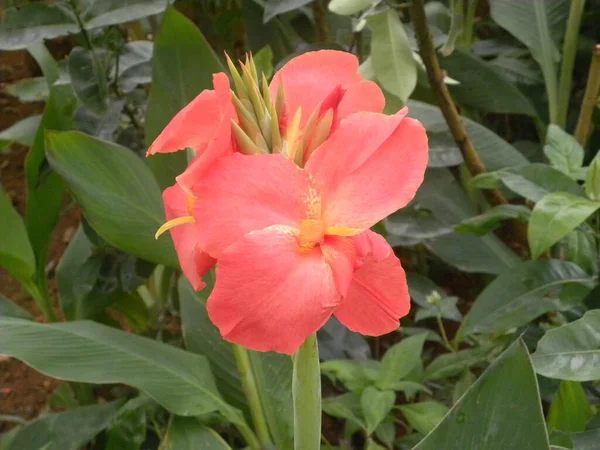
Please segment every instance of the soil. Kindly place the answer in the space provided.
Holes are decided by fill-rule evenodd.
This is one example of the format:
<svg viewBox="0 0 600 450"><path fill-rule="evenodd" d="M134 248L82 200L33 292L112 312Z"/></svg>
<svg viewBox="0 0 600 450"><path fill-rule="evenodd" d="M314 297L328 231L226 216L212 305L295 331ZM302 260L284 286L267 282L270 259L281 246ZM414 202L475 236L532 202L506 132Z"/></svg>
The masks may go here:
<svg viewBox="0 0 600 450"><path fill-rule="evenodd" d="M31 419L39 415L46 406L50 395L58 385L59 381L46 377L19 361L0 356L0 415L14 416L26 419ZM15 98L3 92L3 85L22 79L42 75L35 62L25 50L17 52L0 52L0 130L4 130L18 121L35 114L42 113L43 103L22 104ZM0 154L0 181L5 192L9 197L17 211L24 216L26 207L26 184L24 172L24 163L28 148L20 145L12 145L8 154ZM73 209L65 211L56 231L50 249L47 270L50 281L50 288L53 301L57 301L54 271L57 263L65 249L72 234L80 219L78 211ZM13 279L7 272L0 268L0 293L31 313L37 321L43 321L43 317L33 301L17 280ZM14 426L14 421L0 421L0 433L6 431Z"/></svg>

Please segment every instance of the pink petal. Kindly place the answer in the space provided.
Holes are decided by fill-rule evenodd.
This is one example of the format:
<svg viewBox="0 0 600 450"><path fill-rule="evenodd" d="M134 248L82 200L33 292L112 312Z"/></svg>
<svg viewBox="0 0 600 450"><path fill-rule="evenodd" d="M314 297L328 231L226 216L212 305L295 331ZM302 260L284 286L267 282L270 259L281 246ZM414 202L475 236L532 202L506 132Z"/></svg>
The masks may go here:
<svg viewBox="0 0 600 450"><path fill-rule="evenodd" d="M147 155L175 152L189 147L198 152L202 152L214 137L219 128L220 123L226 119L228 124L231 111L226 118L227 107L224 103L225 97L225 82L227 92L229 92L229 82L227 77L224 73L214 74L213 82L218 90L204 90L173 118L149 148Z"/></svg>
<svg viewBox="0 0 600 450"><path fill-rule="evenodd" d="M200 241L203 248L217 258L225 248L247 233L274 225L282 225L299 228L303 219L320 218L320 203L315 190L309 188L309 180L304 171L279 154L259 155L242 155L237 153L218 161L215 165L198 184L196 189L197 199L194 208L194 216L197 222L201 224Z"/></svg>
<svg viewBox="0 0 600 450"><path fill-rule="evenodd" d="M341 122L339 128L312 154L305 168L313 177L321 188L325 222L329 226L363 229L369 228L385 217L406 205L414 196L423 179L428 157L427 137L424 128L418 121L404 117L406 113L406 108L392 117L376 113L354 113Z"/></svg>
<svg viewBox="0 0 600 450"><path fill-rule="evenodd" d="M285 98L285 107L286 115L292 117L300 106L303 112L301 126L304 126L310 115L315 108L341 86L357 83L363 78L358 72L358 61L355 56L347 52L331 50L322 50L313 52L307 52L291 60L280 70L274 75L269 89L272 97L275 98L280 84L283 83Z"/></svg>
<svg viewBox="0 0 600 450"><path fill-rule="evenodd" d="M353 277L354 270L357 263L357 253L352 238L340 236L326 236L324 240L321 244L321 251L326 262L330 265L336 284L338 290L342 296L346 295Z"/></svg>
<svg viewBox="0 0 600 450"><path fill-rule="evenodd" d="M287 354L294 354L306 338L323 326L339 302L340 296L335 286L330 266L324 261L318 245L311 250L300 251L295 230L288 227L274 226L250 233L239 240L220 256L217 266L215 287L207 303L208 314L211 320L219 329L224 339L250 349L260 351L274 351Z"/></svg>
<svg viewBox="0 0 600 450"><path fill-rule="evenodd" d="M385 98L382 91L377 84L372 81L365 80L348 86L338 106L336 117L337 124L334 122L333 129L337 128L339 122L351 114L362 111L367 112L372 112L381 113L385 106Z"/></svg>
<svg viewBox="0 0 600 450"><path fill-rule="evenodd" d="M409 313L410 305L410 299L405 274L398 258L391 251L388 257L380 261L376 261L372 255L357 269L347 294L340 305L334 312L336 318L351 330L368 336L377 336L389 333L397 329L399 325L399 319Z"/></svg>
<svg viewBox="0 0 600 450"><path fill-rule="evenodd" d="M353 242L357 258L364 260L368 255L372 255L375 260L379 261L387 258L393 251L383 236L368 229L357 235L351 237Z"/></svg>
<svg viewBox="0 0 600 450"><path fill-rule="evenodd" d="M198 227L196 223L191 223L172 228L170 231L178 256L181 269L196 291L204 288L206 284L202 280L202 276L206 274L215 264L216 260L206 253L202 251L197 242L198 234ZM177 218L189 215L187 198L185 193L177 184L166 189L163 193L163 198L167 220L171 220Z"/></svg>

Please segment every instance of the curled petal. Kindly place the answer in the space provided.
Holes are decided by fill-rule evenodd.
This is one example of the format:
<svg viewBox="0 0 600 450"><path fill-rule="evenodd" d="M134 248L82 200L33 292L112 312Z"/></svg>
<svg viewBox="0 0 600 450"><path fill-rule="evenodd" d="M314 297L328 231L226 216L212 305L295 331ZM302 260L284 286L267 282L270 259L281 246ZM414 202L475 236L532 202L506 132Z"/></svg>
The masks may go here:
<svg viewBox="0 0 600 450"><path fill-rule="evenodd" d="M355 113L343 120L338 128L311 156L305 168L321 188L323 201L324 219L328 227L340 227L360 229L369 228L385 217L406 205L414 196L423 179L428 157L427 137L424 128L418 121L404 117L408 110L404 109L392 117L376 113Z"/></svg>
<svg viewBox="0 0 600 450"><path fill-rule="evenodd" d="M348 86L337 108L336 120L332 129L336 129L340 121L352 114L358 112L370 112L381 113L385 106L385 98L379 86L374 81L365 80Z"/></svg>
<svg viewBox="0 0 600 450"><path fill-rule="evenodd" d="M202 277L215 265L216 260L202 250L198 244L198 226L195 222L174 227L170 231L178 256L181 268L185 276L197 291L205 287ZM167 220L171 220L177 218L189 215L187 196L184 192L177 184L166 189L163 194L163 198Z"/></svg>
<svg viewBox="0 0 600 450"><path fill-rule="evenodd" d="M197 222L202 224L199 237L203 248L217 258L226 247L248 233L274 225L284 225L299 229L302 220L309 218L311 208L316 208L320 214L320 203L315 191L309 189L309 180L303 170L279 154L265 155L243 155L236 153L217 162L212 170L207 173L198 184L196 189L197 199L194 208L194 216Z"/></svg>
<svg viewBox="0 0 600 450"><path fill-rule="evenodd" d="M405 273L398 258L391 252L384 260L376 261L371 254L355 272L347 294L338 308L334 312L335 317L351 330L368 336L377 336L389 333L397 329L399 325L399 319L409 313L410 305L410 298Z"/></svg>
<svg viewBox="0 0 600 450"><path fill-rule="evenodd" d="M346 295L351 282L355 268L357 264L357 253L352 238L341 236L326 236L321 245L321 251L326 262L330 265L338 290L342 296Z"/></svg>
<svg viewBox="0 0 600 450"><path fill-rule="evenodd" d="M370 230L365 230L365 231L351 238L353 242L357 258L363 261L370 254L375 261L380 261L387 258L393 251L383 236Z"/></svg>
<svg viewBox="0 0 600 450"><path fill-rule="evenodd" d="M306 338L323 326L340 300L329 265L325 262L318 246L308 250L298 247L296 231L288 227L274 226L248 234L231 246L220 256L217 266L215 287L207 303L208 314L211 320L219 329L224 339L247 348L259 351L274 351L287 354L294 354Z"/></svg>

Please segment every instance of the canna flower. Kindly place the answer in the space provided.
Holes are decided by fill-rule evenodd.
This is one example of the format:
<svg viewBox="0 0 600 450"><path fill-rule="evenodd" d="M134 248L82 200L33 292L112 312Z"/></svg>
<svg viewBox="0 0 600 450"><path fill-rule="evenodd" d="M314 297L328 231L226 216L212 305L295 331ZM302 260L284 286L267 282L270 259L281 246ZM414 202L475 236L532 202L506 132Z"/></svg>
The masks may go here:
<svg viewBox="0 0 600 450"><path fill-rule="evenodd" d="M355 56L339 51L320 51L302 55L286 64L268 86L263 77L261 89L251 60L242 66L242 75L230 64L236 94L231 94L221 74L215 75L215 91L205 91L194 101L201 105L211 100L212 114L190 104L170 123L148 152L173 151L178 147L196 149L196 158L177 180L177 184L163 193L168 221L157 234L170 228L184 273L196 288L202 288L201 276L216 262L216 283L207 305L209 316L225 339L250 349L293 354L308 337L319 329L333 314L351 330L374 336L394 331L411 306L405 274L397 257L383 237L368 229L412 200L422 181L428 157L427 138L421 123L406 117L406 108L393 116L383 116L384 98L376 84L361 80Z"/></svg>

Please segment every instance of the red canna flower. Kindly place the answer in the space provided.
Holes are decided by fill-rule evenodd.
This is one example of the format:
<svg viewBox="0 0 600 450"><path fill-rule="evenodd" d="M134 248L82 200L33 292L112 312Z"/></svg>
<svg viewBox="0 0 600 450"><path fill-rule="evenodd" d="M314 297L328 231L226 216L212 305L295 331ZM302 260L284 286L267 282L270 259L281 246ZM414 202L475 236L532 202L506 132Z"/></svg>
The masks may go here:
<svg viewBox="0 0 600 450"><path fill-rule="evenodd" d="M381 114L384 104L383 94L373 82L361 81L355 56L338 51L318 51L295 58L276 74L268 89L264 80L261 97L252 63L243 66L243 76L232 72L238 96L231 96L232 108L215 83L216 93L198 96L213 97L212 138L207 138L209 126L197 126L206 136L198 137L186 130L162 141L168 144L154 144L150 151L169 151L184 144L197 150L196 159L177 180L179 185L165 190L164 198L169 222L164 229L184 223L172 231L182 268L195 287L201 286L201 277L217 259L216 285L208 301L208 314L225 339L250 349L291 354L333 314L350 329L368 335L381 335L397 329L399 318L408 313L410 302L404 271L387 242L368 228L411 201L423 179L428 154L426 133L420 123L406 117L406 108L392 117ZM175 130L193 126L186 117L202 120L203 113L192 113L191 104L183 119L176 117L163 133L167 137L172 124Z"/></svg>

